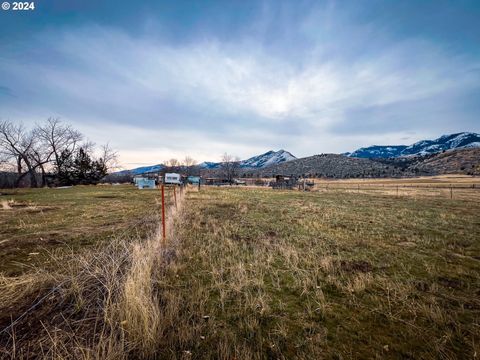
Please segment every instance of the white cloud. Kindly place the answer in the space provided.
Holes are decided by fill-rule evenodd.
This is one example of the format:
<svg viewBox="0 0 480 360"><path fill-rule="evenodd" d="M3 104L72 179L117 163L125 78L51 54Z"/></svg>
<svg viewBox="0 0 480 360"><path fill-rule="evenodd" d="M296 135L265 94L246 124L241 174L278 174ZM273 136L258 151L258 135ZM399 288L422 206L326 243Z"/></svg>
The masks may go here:
<svg viewBox="0 0 480 360"><path fill-rule="evenodd" d="M376 135L336 134L331 131L337 124L364 121L361 117L355 118L356 109L389 107L402 106L410 102L434 98L440 94L475 88L480 76L467 71L476 65L463 57L452 58L441 49L423 40L414 39L392 44L373 56L359 56L347 62L334 57L314 56L323 52L321 43L316 44L308 58L296 61L295 56L281 57L271 54L258 43L250 41L228 44L209 39L175 46L145 37L138 38L110 28L92 27L79 30L69 30L60 34L39 34L36 42L44 47L43 53L52 55L51 59L30 58L20 62L7 55L0 59L0 76L16 98L3 99L0 116L43 114L49 111L77 123L92 133L98 142L105 137L124 154L124 163L160 160L173 156L180 157L194 152L199 160L212 159L226 150L244 156L273 147L282 147L304 156L318 152L351 150L367 141L378 142ZM385 118L383 140L397 142L406 135L407 129L393 131Z"/></svg>

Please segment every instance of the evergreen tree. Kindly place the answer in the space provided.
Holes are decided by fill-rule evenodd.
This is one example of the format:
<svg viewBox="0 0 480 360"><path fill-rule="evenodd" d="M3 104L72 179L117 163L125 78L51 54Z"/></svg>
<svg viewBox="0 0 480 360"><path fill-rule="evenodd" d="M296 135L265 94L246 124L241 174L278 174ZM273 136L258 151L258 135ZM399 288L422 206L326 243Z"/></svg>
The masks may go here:
<svg viewBox="0 0 480 360"><path fill-rule="evenodd" d="M63 151L60 156L57 165L56 180L57 184L62 186L71 185L80 185L78 184L86 185L98 183L107 173L107 166L101 157L99 160L92 160L88 153L83 148L79 148L75 154L69 151Z"/></svg>

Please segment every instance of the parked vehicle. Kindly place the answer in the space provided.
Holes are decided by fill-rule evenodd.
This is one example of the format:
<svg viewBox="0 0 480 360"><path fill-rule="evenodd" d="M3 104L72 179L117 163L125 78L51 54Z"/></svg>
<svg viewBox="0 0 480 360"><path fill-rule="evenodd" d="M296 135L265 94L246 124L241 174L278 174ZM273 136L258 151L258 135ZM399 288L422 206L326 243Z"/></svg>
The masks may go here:
<svg viewBox="0 0 480 360"><path fill-rule="evenodd" d="M165 173L164 178L164 184L171 184L182 185L182 179L180 174L176 173Z"/></svg>

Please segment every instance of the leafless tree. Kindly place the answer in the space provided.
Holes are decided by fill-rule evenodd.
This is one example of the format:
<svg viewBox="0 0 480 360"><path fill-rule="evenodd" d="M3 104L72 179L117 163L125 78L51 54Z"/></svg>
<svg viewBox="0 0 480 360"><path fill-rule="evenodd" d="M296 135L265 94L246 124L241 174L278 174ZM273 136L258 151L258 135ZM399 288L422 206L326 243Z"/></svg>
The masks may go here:
<svg viewBox="0 0 480 360"><path fill-rule="evenodd" d="M108 171L114 170L119 168L118 161L118 152L117 152L110 147L109 143L106 144L101 146L101 151L100 158L101 160L105 165Z"/></svg>
<svg viewBox="0 0 480 360"><path fill-rule="evenodd" d="M15 162L18 175L16 187L24 177L28 174L30 178L30 185L37 188L36 167L32 156L34 148L36 144L36 139L33 132L26 129L22 124L16 125L9 121L2 121L0 124L0 151L3 157Z"/></svg>
<svg viewBox="0 0 480 360"><path fill-rule="evenodd" d="M37 148L32 153L32 157L39 168L42 176L42 186L46 186L46 172L53 168L54 172L55 172L59 165L59 161L61 154L65 151L74 152L80 142L83 138L83 135L78 131L72 128L70 125L62 123L60 119L56 118L50 118L44 123L36 126L33 132L38 144Z"/></svg>
<svg viewBox="0 0 480 360"><path fill-rule="evenodd" d="M174 168L180 166L180 162L175 158L173 158L169 160L166 162L167 167L168 166Z"/></svg>
<svg viewBox="0 0 480 360"><path fill-rule="evenodd" d="M82 134L68 125L55 118L50 118L45 122L36 126L30 131L22 125L7 121L0 121L0 169L14 168L17 175L15 186L19 185L24 178L29 174L30 186L34 187L38 186L38 172L41 176L41 185L45 186L48 173L57 173L63 153L73 154L81 147L91 158L95 158L109 169L115 169L117 161L117 154L108 144L102 147L97 151L94 142L85 141Z"/></svg>
<svg viewBox="0 0 480 360"><path fill-rule="evenodd" d="M73 152L83 139L83 135L78 131L74 129L69 125L62 123L60 119L56 118L49 118L45 123L36 127L35 132L35 136L48 148L46 155L49 160L53 159L53 165L57 167L61 155L63 151L68 151Z"/></svg>
<svg viewBox="0 0 480 360"><path fill-rule="evenodd" d="M240 168L240 161L239 157L225 153L222 155L221 168L224 178L230 183L233 183L234 178L236 177Z"/></svg>
<svg viewBox="0 0 480 360"><path fill-rule="evenodd" d="M184 166L189 167L195 166L197 163L197 161L189 156L186 156L183 161Z"/></svg>
<svg viewBox="0 0 480 360"><path fill-rule="evenodd" d="M189 176L195 174L197 170L198 170L196 166L197 162L196 160L189 156L186 156L183 161L183 164L185 167L186 174Z"/></svg>

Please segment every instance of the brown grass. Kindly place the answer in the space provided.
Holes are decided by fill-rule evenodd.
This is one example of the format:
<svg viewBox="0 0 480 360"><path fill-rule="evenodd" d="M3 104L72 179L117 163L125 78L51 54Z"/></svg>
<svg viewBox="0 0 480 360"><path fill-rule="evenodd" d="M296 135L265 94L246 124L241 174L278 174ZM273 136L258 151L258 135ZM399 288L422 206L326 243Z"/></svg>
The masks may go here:
<svg viewBox="0 0 480 360"><path fill-rule="evenodd" d="M36 297L43 296L62 284L47 301L0 337L4 357L28 358L32 357L97 359L150 358L290 359L355 358L414 358L437 359L471 358L479 352L480 276L479 202L423 197L415 198L341 191L307 192L235 188L205 188L187 193L185 206L180 196L178 211L169 206L169 231L166 245L162 246L158 231L147 237L124 238L60 264L57 272L43 270L38 273L2 278L0 296L1 312L10 311L14 318L34 302Z"/></svg>

